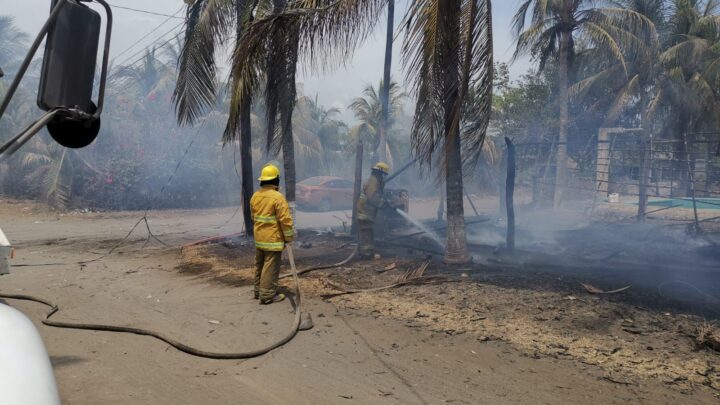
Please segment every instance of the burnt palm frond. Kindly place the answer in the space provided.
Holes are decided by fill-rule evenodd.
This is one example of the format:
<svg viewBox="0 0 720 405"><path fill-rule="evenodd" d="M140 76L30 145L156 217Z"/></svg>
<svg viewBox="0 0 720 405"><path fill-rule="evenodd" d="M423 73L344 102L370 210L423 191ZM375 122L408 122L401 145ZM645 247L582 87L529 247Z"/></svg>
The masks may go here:
<svg viewBox="0 0 720 405"><path fill-rule="evenodd" d="M185 41L180 55L178 76L173 98L179 123L183 125L193 124L202 113L215 102L217 87L217 70L216 51L234 31L235 15L235 2L231 0L198 0L188 6L186 20Z"/></svg>
<svg viewBox="0 0 720 405"><path fill-rule="evenodd" d="M231 117L225 134L226 138L237 130L238 120L234 119L234 112L253 95L258 93L261 83L265 82L266 126L266 151L278 153L285 140L285 145L292 146L288 139L291 135L291 124L296 95L295 82L296 67L299 60L313 70L331 69L348 58L361 41L370 35L387 0L297 0L286 4L284 10L261 2L258 6L258 15L248 26L238 43L233 55L232 75L234 80L234 90Z"/></svg>
<svg viewBox="0 0 720 405"><path fill-rule="evenodd" d="M489 0L479 2L471 1L470 6L466 6L463 21L467 21L463 31L463 36L462 40L466 48L463 58L463 68L461 80L461 93L456 108L456 119L463 121L461 138L464 163L474 168L478 160L485 151L485 142L492 109L492 100L494 73L493 50L492 21L492 8ZM463 103L467 102L469 91L472 84L474 95L470 108L463 108ZM467 112L465 117L461 117L462 110ZM466 170L470 173L474 170Z"/></svg>
<svg viewBox="0 0 720 405"><path fill-rule="evenodd" d="M435 158L443 159L445 154L436 153L451 142L454 137L460 137L463 148L463 162L474 164L481 154L490 116L493 75L492 23L490 2L485 0L467 0L458 2L459 10L446 2L435 0L419 0L411 5L406 20L407 31L402 49L408 81L417 98L412 133L413 154L420 159L423 167L431 167ZM478 93L472 108L465 108L471 84ZM457 129L462 122L462 132L458 133ZM441 169L446 165L439 161ZM464 118L463 111L467 112Z"/></svg>
<svg viewBox="0 0 720 405"><path fill-rule="evenodd" d="M445 103L446 95L458 90L458 83L449 83L444 79L454 71L455 78L459 75L459 43L447 41L448 31L459 26L459 21L448 20L444 14L447 11L440 0L420 0L412 3L405 18L407 30L402 50L407 79L411 86L411 91L416 95L417 99L411 135L411 143L413 154L422 162L421 167L431 167L435 152L443 143L445 124Z"/></svg>
<svg viewBox="0 0 720 405"><path fill-rule="evenodd" d="M242 71L242 64L247 62L233 59L231 73L231 87L230 94L229 117L223 135L223 142L228 143L236 140L240 133L240 129L243 118L246 119L250 112L253 94L251 89L257 87L255 82L249 87L237 73ZM265 12L265 6L267 6L267 2L259 2L259 0L236 0L236 36L235 47L233 51L235 53L240 45L249 26L253 22L256 13L260 13ZM252 77L257 80L260 73L257 71Z"/></svg>

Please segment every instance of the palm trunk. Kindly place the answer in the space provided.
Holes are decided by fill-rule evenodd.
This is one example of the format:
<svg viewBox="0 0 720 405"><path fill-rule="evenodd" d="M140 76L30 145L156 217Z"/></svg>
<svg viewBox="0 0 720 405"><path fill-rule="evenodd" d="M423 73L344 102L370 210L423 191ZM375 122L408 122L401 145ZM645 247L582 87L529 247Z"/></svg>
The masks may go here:
<svg viewBox="0 0 720 405"><path fill-rule="evenodd" d="M463 181L460 130L460 120L456 118L458 113L455 108L461 108L460 75L455 54L451 52L441 52L442 56L447 58L442 65L447 67L444 86L446 90L446 94L444 102L445 140L446 197L447 211L447 230L446 239L445 262L455 264L466 263L470 260L467 249L464 216ZM448 21L443 25L448 27L447 43L460 44L460 31L458 22L460 18L460 1L454 0L446 3L443 7L447 7L445 17Z"/></svg>
<svg viewBox="0 0 720 405"><path fill-rule="evenodd" d="M252 134L251 117L252 95L246 93L244 98L240 105L240 148L241 170L241 190L243 219L246 235L251 238L254 234L253 220L251 212L250 202L254 189L254 183L252 153ZM237 31L236 31L238 42L243 34L245 27L242 23L243 19L243 5L241 1L236 4ZM248 24L252 23L253 19L252 11L248 17ZM252 10L257 7L258 0L254 0Z"/></svg>
<svg viewBox="0 0 720 405"><path fill-rule="evenodd" d="M640 100L641 109L640 120L642 127L640 134L640 145L641 149L640 153L639 188L638 212L637 219L641 222L645 221L648 199L647 189L650 181L650 167L652 159L652 153L650 139L650 133L651 124L648 120L645 108L648 104L646 93L643 93Z"/></svg>
<svg viewBox="0 0 720 405"><path fill-rule="evenodd" d="M282 149L285 179L286 193L285 191L287 202L294 202L295 198L296 170L294 148L294 142L292 128L292 122L291 118L292 112L292 107L289 107L287 111L281 112L282 127Z"/></svg>
<svg viewBox="0 0 720 405"><path fill-rule="evenodd" d="M379 147L380 151L379 156L379 161L387 162L387 137L389 118L389 97L391 81L392 52L393 48L394 12L394 0L389 0L388 5L387 27L386 38L383 84L380 90L380 96L382 111L379 132Z"/></svg>
<svg viewBox="0 0 720 405"><path fill-rule="evenodd" d="M242 203L243 219L245 230L247 236L253 236L253 221L250 206L250 202L254 189L253 167L252 156L251 115L251 98L249 95L246 102L241 103L240 110L240 148L242 192Z"/></svg>
<svg viewBox="0 0 720 405"><path fill-rule="evenodd" d="M557 208L561 206L563 200L567 176L567 132L569 111L569 102L568 91L569 81L568 77L570 58L570 52L571 32L562 32L560 36L559 57L559 102L560 114L558 144L556 159L556 174L554 196L554 207Z"/></svg>
<svg viewBox="0 0 720 405"><path fill-rule="evenodd" d="M296 167L294 149L294 140L292 122L292 117L295 104L296 94L296 85L295 80L296 66L298 54L298 37L297 33L289 33L287 42L289 53L286 70L286 78L283 84L284 89L280 103L280 116L282 128L282 146L286 191L286 199L292 204L296 198L295 184L296 186Z"/></svg>
<svg viewBox="0 0 720 405"><path fill-rule="evenodd" d="M460 136L455 136L448 140L445 151L446 167L447 175L446 182L447 226L445 260L446 263L467 263L469 259L466 242L463 199L463 181Z"/></svg>
<svg viewBox="0 0 720 405"><path fill-rule="evenodd" d="M268 103L268 115L269 119L267 147L269 151L274 132L274 122L276 115L273 103L277 103L281 129L281 144L283 159L285 184L286 188L285 192L287 201L294 204L296 194L295 190L296 178L296 170L294 148L294 141L292 125L292 116L295 104L296 92L295 76L298 53L298 32L277 32L273 34L274 39L268 61L268 70L275 69L274 83L268 82L267 86L278 86L278 99ZM279 14L287 8L288 0L273 0L273 14Z"/></svg>

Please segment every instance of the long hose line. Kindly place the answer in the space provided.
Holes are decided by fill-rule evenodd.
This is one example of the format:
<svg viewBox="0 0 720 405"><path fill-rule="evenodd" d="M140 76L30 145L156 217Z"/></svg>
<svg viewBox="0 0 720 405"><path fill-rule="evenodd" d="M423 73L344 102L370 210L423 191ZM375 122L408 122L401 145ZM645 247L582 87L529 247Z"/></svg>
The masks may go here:
<svg viewBox="0 0 720 405"><path fill-rule="evenodd" d="M297 276L305 274L313 271L330 269L340 267L350 262L359 252L359 245L356 245L354 249L348 257L342 261L334 264L314 266L307 268L301 270L296 272ZM288 273L290 274L284 274L278 278L282 279L289 277L294 276L295 273Z"/></svg>
<svg viewBox="0 0 720 405"><path fill-rule="evenodd" d="M288 255L294 281L294 291L296 300L294 321L288 334L273 344L260 349L244 352L226 353L212 352L198 349L178 341L162 333L140 328L98 324L70 323L56 321L49 319L59 311L59 306L45 299L27 295L0 294L0 298L30 301L40 303L51 308L42 323L48 326L60 328L129 333L153 337L166 343L185 353L196 356L213 359L246 359L260 356L284 345L294 338L300 328L301 322L301 296L298 273L295 263L293 250L291 245L287 245Z"/></svg>

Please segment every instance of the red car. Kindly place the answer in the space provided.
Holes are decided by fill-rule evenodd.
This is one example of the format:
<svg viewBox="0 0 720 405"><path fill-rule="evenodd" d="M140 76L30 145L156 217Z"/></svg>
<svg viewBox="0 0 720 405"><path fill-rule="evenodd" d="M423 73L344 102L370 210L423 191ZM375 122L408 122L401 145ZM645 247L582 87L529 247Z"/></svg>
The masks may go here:
<svg viewBox="0 0 720 405"><path fill-rule="evenodd" d="M306 210L328 211L333 210L351 209L353 204L354 183L349 180L337 177L325 176L307 178L296 185L296 200L299 208Z"/></svg>

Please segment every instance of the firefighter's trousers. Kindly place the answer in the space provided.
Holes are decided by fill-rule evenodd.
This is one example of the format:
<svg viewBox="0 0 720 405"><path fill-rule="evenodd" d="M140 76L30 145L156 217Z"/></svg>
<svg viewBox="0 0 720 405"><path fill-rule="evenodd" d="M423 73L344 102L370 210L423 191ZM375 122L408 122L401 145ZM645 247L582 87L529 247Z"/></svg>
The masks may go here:
<svg viewBox="0 0 720 405"><path fill-rule="evenodd" d="M278 287L278 282L281 265L282 251L267 251L256 248L256 254L255 263L256 267L254 285L255 294L259 295L259 299L265 301L272 299L276 294Z"/></svg>
<svg viewBox="0 0 720 405"><path fill-rule="evenodd" d="M358 229L359 251L361 258L372 258L374 254L374 221L361 219L358 219Z"/></svg>

